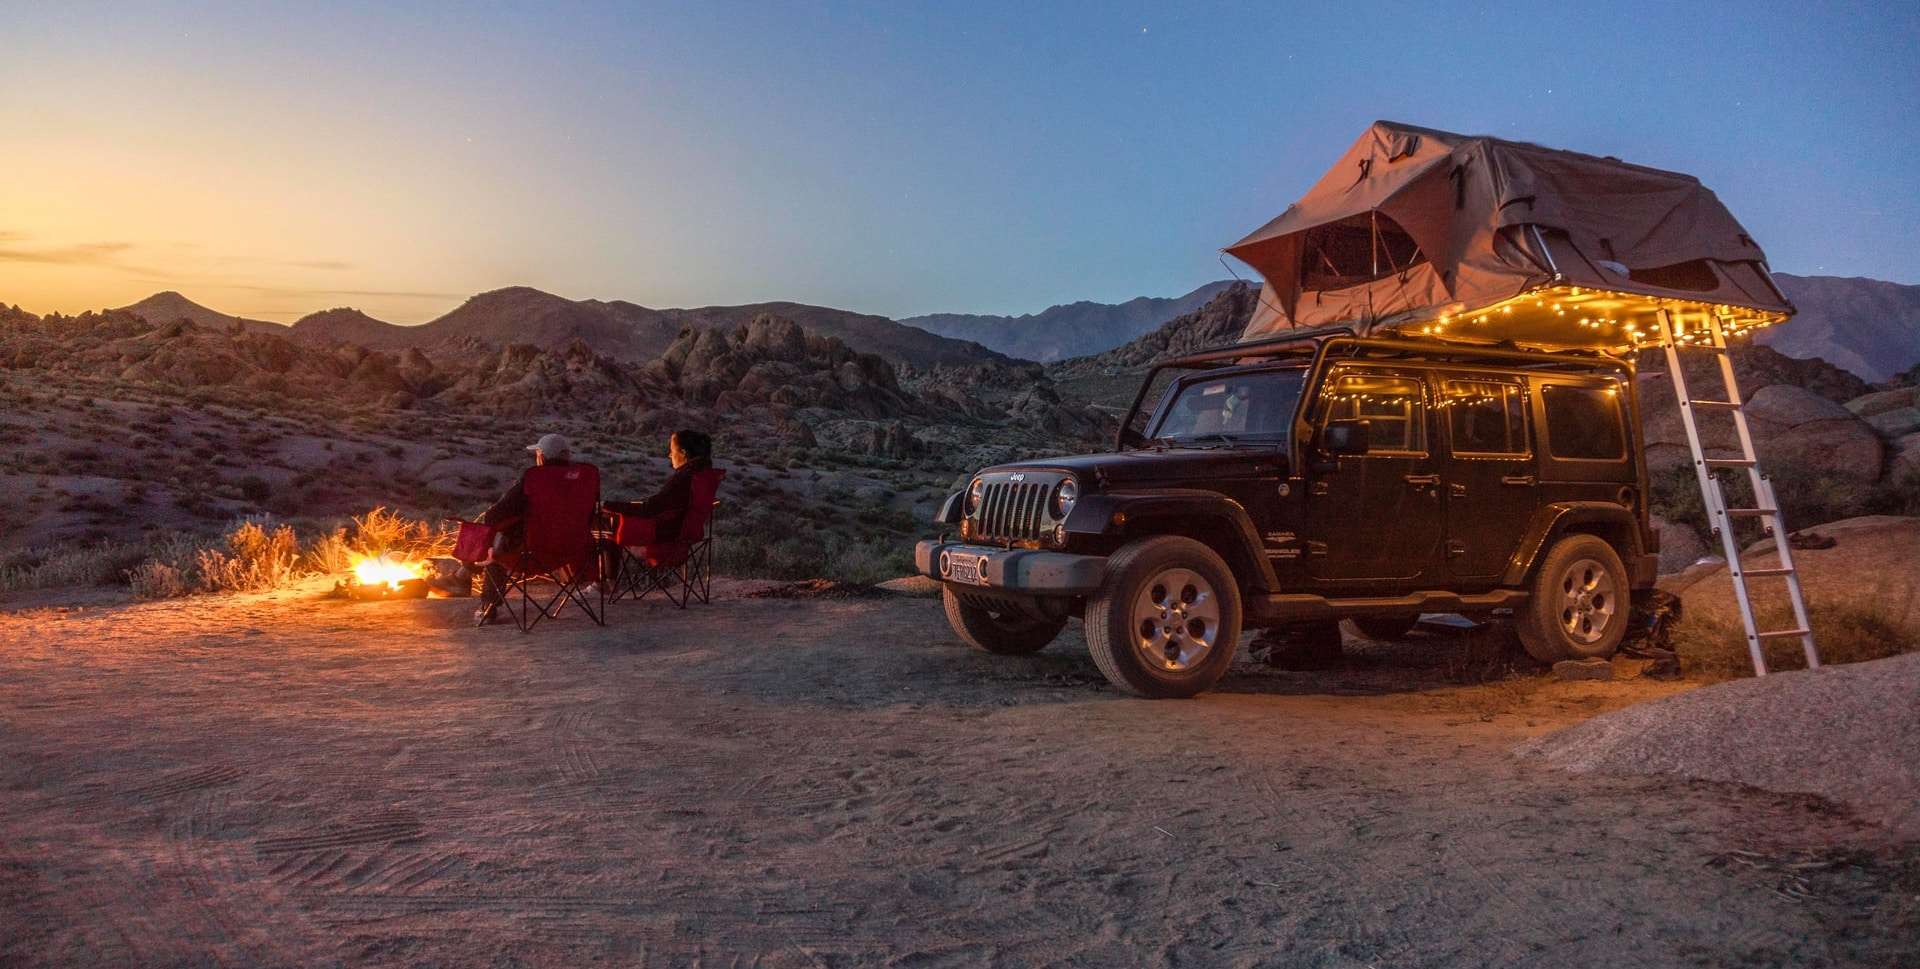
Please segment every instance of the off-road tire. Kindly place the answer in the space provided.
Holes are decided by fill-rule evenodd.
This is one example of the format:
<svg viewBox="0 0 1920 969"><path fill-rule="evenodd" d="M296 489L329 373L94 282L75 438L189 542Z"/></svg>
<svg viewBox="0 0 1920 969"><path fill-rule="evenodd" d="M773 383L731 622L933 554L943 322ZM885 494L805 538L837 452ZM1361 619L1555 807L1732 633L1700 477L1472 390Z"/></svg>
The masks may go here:
<svg viewBox="0 0 1920 969"><path fill-rule="evenodd" d="M946 614L951 627L965 642L978 649L999 655L1025 655L1040 651L1054 640L1065 626L1065 620L1051 622L1032 618L1013 610L1001 613L965 602L949 587L943 586L942 596Z"/></svg>
<svg viewBox="0 0 1920 969"><path fill-rule="evenodd" d="M1542 662L1612 657L1630 622L1630 594L1627 572L1617 552L1604 540L1594 535L1572 534L1559 539L1542 559L1529 584L1530 600L1515 612L1515 631L1527 654Z"/></svg>
<svg viewBox="0 0 1920 969"><path fill-rule="evenodd" d="M1350 620L1357 632L1368 639L1386 642L1394 642L1404 639L1419 621L1419 616L1385 616L1356 618Z"/></svg>
<svg viewBox="0 0 1920 969"><path fill-rule="evenodd" d="M1126 544L1108 559L1104 586L1088 602L1084 617L1086 638L1092 658L1109 681L1121 690L1151 699L1192 697L1214 686L1232 664L1241 632L1242 606L1235 574L1219 555L1199 541L1179 536L1155 536ZM1213 620L1205 635L1192 637L1178 621L1184 641L1209 644L1182 670L1149 663L1142 651L1143 638L1137 608L1152 602L1157 589L1166 603L1176 602L1187 592L1200 592L1206 600L1204 611L1198 601L1181 601L1180 615L1204 628ZM1180 588L1168 588L1169 576Z"/></svg>

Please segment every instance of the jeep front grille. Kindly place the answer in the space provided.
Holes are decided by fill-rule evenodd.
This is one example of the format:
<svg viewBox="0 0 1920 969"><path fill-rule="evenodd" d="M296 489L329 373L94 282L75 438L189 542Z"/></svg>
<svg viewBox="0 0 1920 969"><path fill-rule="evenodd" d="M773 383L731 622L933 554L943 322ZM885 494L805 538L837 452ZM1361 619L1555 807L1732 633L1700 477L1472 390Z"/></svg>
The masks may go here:
<svg viewBox="0 0 1920 969"><path fill-rule="evenodd" d="M980 503L975 515L975 535L982 540L1016 542L1040 540L1048 523L1047 506L1054 482L1024 482L990 481L985 485Z"/></svg>

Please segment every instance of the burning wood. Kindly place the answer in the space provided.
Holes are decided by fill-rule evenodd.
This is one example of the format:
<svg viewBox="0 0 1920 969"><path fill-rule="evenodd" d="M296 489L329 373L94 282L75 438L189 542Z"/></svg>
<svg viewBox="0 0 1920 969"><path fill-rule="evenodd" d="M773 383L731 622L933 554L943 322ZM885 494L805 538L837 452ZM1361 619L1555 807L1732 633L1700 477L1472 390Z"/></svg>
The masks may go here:
<svg viewBox="0 0 1920 969"><path fill-rule="evenodd" d="M426 597L428 590L421 563L409 561L395 552L385 552L377 556L364 556L357 559L348 578L340 587L340 591L356 599L373 600Z"/></svg>

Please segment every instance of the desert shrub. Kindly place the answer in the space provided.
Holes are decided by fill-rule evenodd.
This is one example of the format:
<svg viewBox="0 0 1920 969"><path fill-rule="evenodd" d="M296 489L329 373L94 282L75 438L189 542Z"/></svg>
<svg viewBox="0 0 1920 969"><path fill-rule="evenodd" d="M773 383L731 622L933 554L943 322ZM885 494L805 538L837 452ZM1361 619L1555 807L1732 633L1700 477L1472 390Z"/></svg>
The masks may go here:
<svg viewBox="0 0 1920 969"><path fill-rule="evenodd" d="M1810 621L1823 664L1853 663L1920 651L1920 627L1905 623L1902 612L1877 598L1853 602L1809 604ZM1673 644L1688 675L1717 680L1753 675L1743 627L1737 613L1723 617L1687 616L1674 631ZM1768 670L1803 668L1805 659L1799 639L1771 639L1762 643ZM1771 602L1757 611L1756 621L1761 630L1794 628L1790 605Z"/></svg>
<svg viewBox="0 0 1920 969"><path fill-rule="evenodd" d="M108 540L90 543L20 550L0 557L0 591L107 585L120 581L126 573L146 558L147 550L138 544Z"/></svg>
<svg viewBox="0 0 1920 969"><path fill-rule="evenodd" d="M1864 515L1920 515L1920 473L1894 474L1871 484L1836 474L1832 470L1792 464L1777 464L1765 466L1789 527L1799 529ZM1694 472L1689 467L1671 468L1650 480L1651 510L1670 521L1698 526L1706 522L1706 512ZM1752 507L1754 498L1746 473L1720 475L1723 491L1731 507ZM1743 544L1765 537L1761 524L1749 518L1735 523Z"/></svg>
<svg viewBox="0 0 1920 969"><path fill-rule="evenodd" d="M159 561L149 559L127 573L127 577L130 588L137 597L145 599L161 599L183 597L196 591L192 582L182 569Z"/></svg>
<svg viewBox="0 0 1920 969"><path fill-rule="evenodd" d="M248 501L257 504L267 501L272 495L271 485L264 479L257 475L245 475L238 482L239 493Z"/></svg>
<svg viewBox="0 0 1920 969"><path fill-rule="evenodd" d="M255 521L245 521L229 532L225 539L226 548L202 548L195 557L196 584L201 591L213 592L270 590L285 585L297 577L298 543L291 527L282 525L269 530Z"/></svg>

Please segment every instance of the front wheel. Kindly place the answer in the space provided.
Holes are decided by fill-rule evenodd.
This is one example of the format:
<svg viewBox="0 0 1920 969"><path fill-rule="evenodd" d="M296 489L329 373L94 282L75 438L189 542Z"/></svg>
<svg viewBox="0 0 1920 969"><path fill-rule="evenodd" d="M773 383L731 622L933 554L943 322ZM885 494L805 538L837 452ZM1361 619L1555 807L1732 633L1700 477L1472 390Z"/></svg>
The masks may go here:
<svg viewBox="0 0 1920 969"><path fill-rule="evenodd" d="M1064 621L1052 622L1034 619L1014 610L996 611L966 602L957 595L952 588L943 585L943 602L949 623L958 636L975 648L1000 655L1024 655L1039 651L1053 641L1064 627Z"/></svg>
<svg viewBox="0 0 1920 969"><path fill-rule="evenodd" d="M1234 574L1219 555L1202 543L1181 536L1160 536L1129 543L1109 558L1104 586L1088 603L1085 615L1086 637L1091 655L1107 679L1120 689L1141 696L1157 698L1191 697L1210 688L1223 676L1233 660L1241 631L1242 607Z"/></svg>
<svg viewBox="0 0 1920 969"><path fill-rule="evenodd" d="M1572 534L1555 543L1539 565L1531 584L1529 601L1516 612L1515 631L1528 654L1543 662L1611 657L1622 639L1629 619L1630 596L1626 571L1618 554L1606 541L1594 535Z"/></svg>

